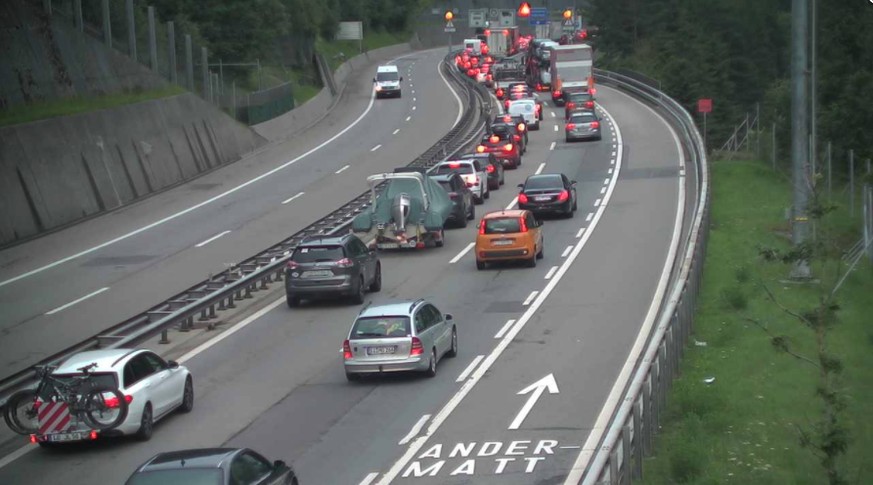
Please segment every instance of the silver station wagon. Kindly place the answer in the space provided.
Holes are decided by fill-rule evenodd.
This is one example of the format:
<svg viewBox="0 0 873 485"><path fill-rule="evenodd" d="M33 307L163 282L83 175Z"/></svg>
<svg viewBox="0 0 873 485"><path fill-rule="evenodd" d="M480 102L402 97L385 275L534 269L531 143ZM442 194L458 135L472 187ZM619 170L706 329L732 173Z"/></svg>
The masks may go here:
<svg viewBox="0 0 873 485"><path fill-rule="evenodd" d="M457 328L452 315L442 313L431 303L423 299L403 301L367 306L358 315L342 348L346 376L349 381L355 381L363 374L374 374L411 371L421 372L430 377L436 376L438 360L443 356L455 357L458 350Z"/></svg>

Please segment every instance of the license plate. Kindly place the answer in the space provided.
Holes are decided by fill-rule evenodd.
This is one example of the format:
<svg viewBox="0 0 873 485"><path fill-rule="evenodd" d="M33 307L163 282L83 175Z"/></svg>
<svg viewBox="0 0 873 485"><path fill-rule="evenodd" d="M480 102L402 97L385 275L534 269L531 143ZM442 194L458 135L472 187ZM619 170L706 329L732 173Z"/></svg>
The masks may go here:
<svg viewBox="0 0 873 485"><path fill-rule="evenodd" d="M386 249L395 249L400 247L401 246L397 243L380 243L379 242L378 247Z"/></svg>
<svg viewBox="0 0 873 485"><path fill-rule="evenodd" d="M382 346L378 347L367 347L367 355L383 355L394 354L396 351L396 346Z"/></svg>
<svg viewBox="0 0 873 485"><path fill-rule="evenodd" d="M512 244L512 241L510 240L495 240L494 242L493 240L493 245L498 246L503 246Z"/></svg>
<svg viewBox="0 0 873 485"><path fill-rule="evenodd" d="M72 432L70 433L60 433L47 435L47 440L51 442L62 442L77 441L84 440L88 438L89 434L88 432Z"/></svg>
<svg viewBox="0 0 873 485"><path fill-rule="evenodd" d="M536 201L549 201L551 200L551 196L537 196L533 199Z"/></svg>
<svg viewBox="0 0 873 485"><path fill-rule="evenodd" d="M332 272L328 270L317 270L315 271L307 271L303 272L302 277L304 278L327 277L332 276Z"/></svg>

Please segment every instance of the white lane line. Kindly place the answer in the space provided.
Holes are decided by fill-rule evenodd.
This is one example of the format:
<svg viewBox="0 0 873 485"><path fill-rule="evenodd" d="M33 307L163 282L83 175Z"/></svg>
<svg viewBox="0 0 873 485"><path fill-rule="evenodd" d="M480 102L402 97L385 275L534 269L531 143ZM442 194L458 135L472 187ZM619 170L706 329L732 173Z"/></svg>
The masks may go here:
<svg viewBox="0 0 873 485"><path fill-rule="evenodd" d="M581 238L584 233L586 229L586 227L583 227L579 229L576 235L576 238Z"/></svg>
<svg viewBox="0 0 873 485"><path fill-rule="evenodd" d="M414 94L415 94L415 90L412 90L411 93Z"/></svg>
<svg viewBox="0 0 873 485"><path fill-rule="evenodd" d="M473 374L448 401L433 418L424 435L413 440L402 456L392 464L390 469L382 477L376 485L388 485L399 475L403 472L409 462L416 457L429 438L435 434L452 413L475 387L506 349L515 337L543 304L583 249L605 211L606 205L602 205L598 210L597 217L592 223L591 230L576 245L572 253L564 262L555 277L547 283L542 292L533 304L527 309L519 320L502 339ZM606 196L607 200L611 197L618 179L617 173ZM618 172L621 168L621 157L619 156ZM608 112L604 113L611 118Z"/></svg>
<svg viewBox="0 0 873 485"><path fill-rule="evenodd" d="M556 117L556 115L554 111L551 111L550 113L551 117L554 117L552 118Z"/></svg>
<svg viewBox="0 0 873 485"><path fill-rule="evenodd" d="M516 205L517 201L517 195L505 208L504 210L509 210L513 208Z"/></svg>
<svg viewBox="0 0 873 485"><path fill-rule="evenodd" d="M610 165L615 165L616 163L614 159L612 160L610 160Z"/></svg>
<svg viewBox="0 0 873 485"><path fill-rule="evenodd" d="M608 187L610 180L610 178L606 178L604 181L604 185L607 185Z"/></svg>
<svg viewBox="0 0 873 485"><path fill-rule="evenodd" d="M471 362L458 377L455 382L462 382L467 379L467 378L473 371L480 362L484 359L484 355L477 355Z"/></svg>
<svg viewBox="0 0 873 485"><path fill-rule="evenodd" d="M339 174L343 172L349 168L351 166L349 165L345 165L334 173ZM371 151L373 151L372 149Z"/></svg>
<svg viewBox="0 0 873 485"><path fill-rule="evenodd" d="M379 473L377 472L373 472L369 474L357 485L369 485L378 477Z"/></svg>
<svg viewBox="0 0 873 485"><path fill-rule="evenodd" d="M515 319L509 319L499 331L495 334L494 339L498 339L502 338L505 334L512 326L516 321Z"/></svg>
<svg viewBox="0 0 873 485"><path fill-rule="evenodd" d="M554 266L550 268L550 269L546 274L544 279L548 280L552 278L559 268L558 266Z"/></svg>
<svg viewBox="0 0 873 485"><path fill-rule="evenodd" d="M603 194L606 192L607 188L606 186L605 186L601 188L600 193Z"/></svg>
<svg viewBox="0 0 873 485"><path fill-rule="evenodd" d="M597 199L596 199L594 203L594 207L599 207L602 201L603 200L599 198Z"/></svg>
<svg viewBox="0 0 873 485"><path fill-rule="evenodd" d="M475 246L475 242L471 242L453 258L448 263L453 264L457 262L467 253Z"/></svg>
<svg viewBox="0 0 873 485"><path fill-rule="evenodd" d="M533 290L529 295L523 302L523 306L529 306L536 298L539 293L539 291L537 290Z"/></svg>
<svg viewBox="0 0 873 485"><path fill-rule="evenodd" d="M593 219L594 213L589 213L586 217L586 222L589 222Z"/></svg>
<svg viewBox="0 0 873 485"><path fill-rule="evenodd" d="M417 436L426 422L431 416L430 414L425 414L415 423L409 433L402 439L398 443L398 445L405 445L410 441L416 436Z"/></svg>
<svg viewBox="0 0 873 485"><path fill-rule="evenodd" d="M416 106L412 106L412 109L413 111L417 109L417 107Z"/></svg>
<svg viewBox="0 0 873 485"><path fill-rule="evenodd" d="M609 174L612 174L614 170L613 168L610 168L608 171Z"/></svg>
<svg viewBox="0 0 873 485"><path fill-rule="evenodd" d="M558 131L558 127L556 124L554 127L554 131L556 132Z"/></svg>
<svg viewBox="0 0 873 485"><path fill-rule="evenodd" d="M304 192L300 192L295 195L287 199L282 202L283 205L289 203L294 200L304 195L306 193Z"/></svg>
<svg viewBox="0 0 873 485"><path fill-rule="evenodd" d="M417 98L415 97L413 97L413 102L417 101Z"/></svg>
<svg viewBox="0 0 873 485"><path fill-rule="evenodd" d="M562 258L566 258L572 250L573 248L572 244L565 249L561 255ZM577 238L581 236L581 233L577 235Z"/></svg>
<svg viewBox="0 0 873 485"><path fill-rule="evenodd" d="M538 175L541 174L546 165L546 163L544 162L540 164L538 168L534 173Z"/></svg>
<svg viewBox="0 0 873 485"><path fill-rule="evenodd" d="M24 455L33 450L37 449L37 447L32 445L26 445L3 457L0 461L0 469L1 469L19 458Z"/></svg>
<svg viewBox="0 0 873 485"><path fill-rule="evenodd" d="M375 101L375 92L372 91L368 105L362 113L350 124L333 136L322 143L297 157L279 166L213 197L152 223L90 248L58 260L1 282L0 287L12 283L94 252L163 224L212 203L276 173L294 164L326 146L353 128L371 111ZM399 59L413 54L406 54L395 59ZM461 116L460 105L458 119Z"/></svg>
<svg viewBox="0 0 873 485"><path fill-rule="evenodd" d="M231 230L226 230L210 238L195 245L195 247L200 248L218 239L231 232Z"/></svg>
<svg viewBox="0 0 873 485"><path fill-rule="evenodd" d="M373 152L381 148L383 146L380 144L378 144L372 148L371 149L370 151Z"/></svg>
<svg viewBox="0 0 873 485"><path fill-rule="evenodd" d="M407 116L406 120L407 122L411 120L411 116Z"/></svg>
<svg viewBox="0 0 873 485"><path fill-rule="evenodd" d="M45 313L45 315L52 315L70 307L90 298L106 291L110 289L109 287L104 287L89 294L75 300L66 304L56 308Z"/></svg>
<svg viewBox="0 0 873 485"><path fill-rule="evenodd" d="M553 141L550 146L549 151L554 150L555 146L556 146L556 142Z"/></svg>
<svg viewBox="0 0 873 485"><path fill-rule="evenodd" d="M395 135L400 131L399 127L398 129L395 129L392 134Z"/></svg>

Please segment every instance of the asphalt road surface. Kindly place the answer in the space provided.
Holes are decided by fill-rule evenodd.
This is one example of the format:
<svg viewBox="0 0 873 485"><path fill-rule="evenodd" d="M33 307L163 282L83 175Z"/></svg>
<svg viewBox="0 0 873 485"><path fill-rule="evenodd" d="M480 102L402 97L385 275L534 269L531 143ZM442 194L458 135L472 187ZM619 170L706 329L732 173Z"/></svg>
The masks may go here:
<svg viewBox="0 0 873 485"><path fill-rule="evenodd" d="M561 172L578 181L579 210L573 219L545 220L545 257L535 269L511 266L478 271L468 245L475 239L476 227L450 230L444 248L383 253L383 292L367 296L375 302L398 298L429 297L442 311L453 313L459 328L460 356L439 362L437 377L392 376L348 384L343 373L340 346L359 307L338 302L318 303L290 311L279 297L231 336L186 359L194 376L197 400L192 414L172 416L158 425L152 441L112 440L51 452L37 448L0 467L0 483L120 483L138 465L157 452L204 446L248 446L294 465L303 484L440 483L563 484L596 426L614 383L663 286L669 251L676 240L681 157L672 131L652 110L623 94L601 86L598 99L607 112L603 141L565 144L561 130L563 109L548 106L541 131L531 133L529 150L520 169L506 172L506 185L476 210L478 215L513 205L517 184L532 172ZM332 173L351 159L370 158L369 148L380 142L362 136L341 160L303 163L296 178L284 178L279 187L306 180L288 190L258 191L245 200L268 198L275 205L299 192L359 193L364 176L381 164L345 170L341 175L311 175L315 170ZM452 124L454 103L438 76L432 76L433 87L420 97L422 106L433 103L434 115L427 120L435 138ZM212 230L188 237L175 262L192 268L201 263L191 245L229 228L220 222L225 212L233 212L238 202L214 215ZM301 196L296 220L311 220L335 206ZM252 230L274 234L277 214L251 222ZM419 54L413 69L433 69L439 56ZM231 232L215 242L215 248L245 244ZM371 128L388 134L401 124ZM429 76L415 73L416 87ZM173 236L188 232L181 223Z"/></svg>

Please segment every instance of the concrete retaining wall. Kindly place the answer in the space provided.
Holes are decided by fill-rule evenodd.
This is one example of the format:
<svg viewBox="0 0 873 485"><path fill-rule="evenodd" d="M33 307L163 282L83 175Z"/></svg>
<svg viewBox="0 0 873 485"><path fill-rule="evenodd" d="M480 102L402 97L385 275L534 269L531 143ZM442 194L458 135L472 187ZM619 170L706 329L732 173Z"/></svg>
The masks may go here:
<svg viewBox="0 0 873 485"><path fill-rule="evenodd" d="M0 208L0 245L11 243L126 204L238 159L266 141L247 127L236 122L219 110L192 94L186 94L104 110L0 128Z"/></svg>

